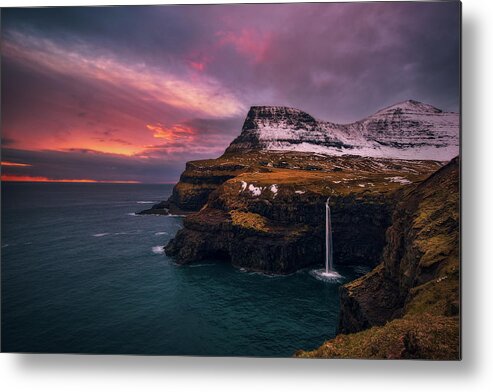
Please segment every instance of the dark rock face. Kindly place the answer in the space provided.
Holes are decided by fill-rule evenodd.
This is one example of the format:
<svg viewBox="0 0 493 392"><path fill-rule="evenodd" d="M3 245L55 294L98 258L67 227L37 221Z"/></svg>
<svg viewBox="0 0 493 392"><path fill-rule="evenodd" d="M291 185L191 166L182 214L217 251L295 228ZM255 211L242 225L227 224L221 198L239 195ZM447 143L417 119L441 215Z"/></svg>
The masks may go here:
<svg viewBox="0 0 493 392"><path fill-rule="evenodd" d="M324 244L325 226L320 217L323 217L323 199L312 208L313 216L307 208L302 215L296 215L296 210L303 210L303 205L295 206L290 215L286 215L283 220L271 220L268 216L276 216L277 212L262 208L263 215L253 212L244 213L256 217L261 217L265 222L266 230L258 230L234 224L228 212L210 207L203 211L189 216L184 222L185 227L166 247L166 254L175 257L178 263L186 264L210 258L229 260L233 265L255 271L270 273L289 273L310 265L319 264L324 260ZM341 209L333 218L333 226L340 228L334 231L334 263L355 263L375 265L384 244L384 233L390 218L390 202L373 209L379 210L381 215L373 222L370 215L358 214L364 208L364 204L357 204L345 210ZM285 210L292 208L291 204L283 206ZM354 226L345 224L351 220ZM289 221L289 216L294 217L293 221ZM342 202L339 207L344 208ZM254 207L250 211L257 211Z"/></svg>
<svg viewBox="0 0 493 392"><path fill-rule="evenodd" d="M153 205L151 208L143 210L136 213L139 215L186 215L190 213L189 211L180 209L176 204L169 200L167 201L162 201L158 203Z"/></svg>
<svg viewBox="0 0 493 392"><path fill-rule="evenodd" d="M292 129L299 130L312 130L318 126L318 122L310 115L300 110L286 107L262 106L252 106L249 111L243 125L241 134L234 140L226 150L224 154L229 154L260 150L265 147L259 138L257 131L262 124L281 124Z"/></svg>
<svg viewBox="0 0 493 392"><path fill-rule="evenodd" d="M153 205L151 208L143 210L139 212L137 212L137 214L142 215L169 215L170 213L170 203L167 201L163 201Z"/></svg>
<svg viewBox="0 0 493 392"><path fill-rule="evenodd" d="M254 213L237 213L232 216L229 212L213 208L208 208L200 212L190 215L184 222L185 227L165 248L167 254L175 257L176 261L184 264L206 259L216 259L228 261L234 266L246 268L253 271L260 271L269 273L283 273L292 272L310 263L312 251L310 247L320 248L320 241L307 235L306 226L298 225L297 232L287 232L294 227L285 228ZM255 227L259 221L262 227Z"/></svg>
<svg viewBox="0 0 493 392"><path fill-rule="evenodd" d="M299 225L296 232L292 232L292 227L285 228L262 220L267 225L261 230L257 230L253 225L239 224L235 216L220 210L208 209L190 216L185 222L185 229L179 232L175 238L165 248L168 255L174 256L178 263L186 263L206 259L224 260L237 267L241 267L253 271L260 271L268 273L288 273L313 263L313 247L321 253L320 239L310 236L306 226ZM263 219L251 213L239 213L239 219Z"/></svg>
<svg viewBox="0 0 493 392"><path fill-rule="evenodd" d="M231 236L230 231L230 224L229 217L224 212L217 210L211 210L204 216L197 213L189 215L184 221L185 229L179 231L174 239L167 244L166 249L166 253L174 257L178 263L184 264L191 260L201 260L211 258L218 260L229 259L229 249L225 246L228 242Z"/></svg>
<svg viewBox="0 0 493 392"><path fill-rule="evenodd" d="M216 165L207 165L208 161L193 161L187 163L185 171L181 175L179 183L173 189L173 193L169 200L172 203L177 206L180 210L190 212L197 211L205 205L210 194L226 181L244 172L248 169L248 165L236 164L227 164L227 163Z"/></svg>
<svg viewBox="0 0 493 392"><path fill-rule="evenodd" d="M392 319L408 312L418 312L425 308L444 316L456 315L458 311L459 280L459 162L456 158L413 189L404 193L395 207L391 225L386 233L387 243L383 251L382 262L375 270L359 279L341 287L341 303L339 333L352 333L383 324ZM447 296L442 291L448 291ZM433 308L430 303L436 303Z"/></svg>
<svg viewBox="0 0 493 392"><path fill-rule="evenodd" d="M385 244L385 232L391 221L391 214L394 204L394 199L391 194L384 196L380 195L375 197L365 197L360 199L353 196L344 198L338 203L334 203L333 210L333 220L334 262L341 264L360 264L374 266L378 263L382 250ZM324 227L322 223L322 231Z"/></svg>
<svg viewBox="0 0 493 392"><path fill-rule="evenodd" d="M340 288L340 301L341 307L338 331L340 333L352 333L367 329L373 326L385 324L387 321L399 316L401 308L403 304L396 292L398 291L398 285L390 279L386 279L382 263L370 273L364 276L364 279L359 279L348 284Z"/></svg>

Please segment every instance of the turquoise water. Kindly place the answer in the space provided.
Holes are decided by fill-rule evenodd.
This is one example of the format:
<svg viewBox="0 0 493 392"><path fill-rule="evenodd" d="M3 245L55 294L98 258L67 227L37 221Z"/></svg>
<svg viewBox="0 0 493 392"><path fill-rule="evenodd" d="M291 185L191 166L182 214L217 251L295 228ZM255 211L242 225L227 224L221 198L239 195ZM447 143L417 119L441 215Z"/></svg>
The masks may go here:
<svg viewBox="0 0 493 392"><path fill-rule="evenodd" d="M345 278L339 283L326 283L313 279L308 270L287 276L269 276L245 272L212 260L191 266L177 266L162 253L162 247L182 226L182 217L134 216L133 212L149 207L154 202L167 198L173 187L169 185L97 184L2 183L2 351L23 352L235 356L262 356L279 357L290 356L298 349L313 349L335 334L338 312L338 285L367 272L359 267L337 267Z"/></svg>

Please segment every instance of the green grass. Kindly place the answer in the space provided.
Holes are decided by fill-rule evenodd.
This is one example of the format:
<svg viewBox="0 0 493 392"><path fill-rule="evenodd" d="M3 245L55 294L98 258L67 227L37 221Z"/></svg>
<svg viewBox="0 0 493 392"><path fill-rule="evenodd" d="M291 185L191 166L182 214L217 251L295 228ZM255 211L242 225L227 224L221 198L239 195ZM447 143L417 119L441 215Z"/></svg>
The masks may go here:
<svg viewBox="0 0 493 392"><path fill-rule="evenodd" d="M422 314L396 319L380 327L373 327L362 332L346 335L342 333L313 351L299 351L294 355L301 358L342 358L365 359L413 359L456 360L460 358L459 343L459 317L435 316L431 314Z"/></svg>

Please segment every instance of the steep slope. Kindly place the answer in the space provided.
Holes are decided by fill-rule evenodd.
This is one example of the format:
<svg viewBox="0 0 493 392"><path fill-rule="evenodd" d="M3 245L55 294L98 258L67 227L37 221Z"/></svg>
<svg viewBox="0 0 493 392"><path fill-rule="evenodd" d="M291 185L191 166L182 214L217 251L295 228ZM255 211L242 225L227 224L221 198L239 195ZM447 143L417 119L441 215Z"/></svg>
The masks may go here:
<svg viewBox="0 0 493 392"><path fill-rule="evenodd" d="M341 334L314 351L296 353L301 357L399 358L459 359L460 353L460 330L459 307L460 302L459 243L460 236L459 227L459 159L455 159L421 183L404 191L395 208L391 226L387 232L387 243L383 252L382 263L368 274L342 287L339 331Z"/></svg>
<svg viewBox="0 0 493 392"><path fill-rule="evenodd" d="M240 152L264 150L271 151L288 151L311 152L332 155L342 155L347 154L363 156L405 159L426 159L448 161L459 153L459 114L444 112L430 105L411 100L388 107L363 120L349 124L338 124L317 120L308 114L297 109L273 106L257 106L251 108L244 123L241 133L226 150L226 155Z"/></svg>

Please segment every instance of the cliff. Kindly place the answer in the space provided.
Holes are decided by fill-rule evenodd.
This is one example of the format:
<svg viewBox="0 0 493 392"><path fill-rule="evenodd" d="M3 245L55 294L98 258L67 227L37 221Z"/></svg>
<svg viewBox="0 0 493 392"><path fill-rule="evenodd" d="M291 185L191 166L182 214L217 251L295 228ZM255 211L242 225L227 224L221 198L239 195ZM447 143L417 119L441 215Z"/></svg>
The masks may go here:
<svg viewBox="0 0 493 392"><path fill-rule="evenodd" d="M331 197L335 263L367 264L373 266L378 262L385 242L385 231L390 224L396 192L412 183L421 181L442 165L436 161L411 161L357 157L331 157L299 152L268 152L260 151L233 155L227 154L215 160L190 162L181 178L186 181L176 186L171 200L181 208L199 208L184 219L184 227L165 247L166 253L182 265L208 259L222 259L238 267L270 273L288 273L307 266L323 263L325 219L324 204L327 197Z"/></svg>
<svg viewBox="0 0 493 392"><path fill-rule="evenodd" d="M392 218L392 224L386 232L386 243L382 256L382 262L370 273L341 287L341 301L339 335L312 352L298 352L298 357L389 358L460 359L460 353L460 258L460 228L459 159L455 159L422 182L405 190L396 204Z"/></svg>

